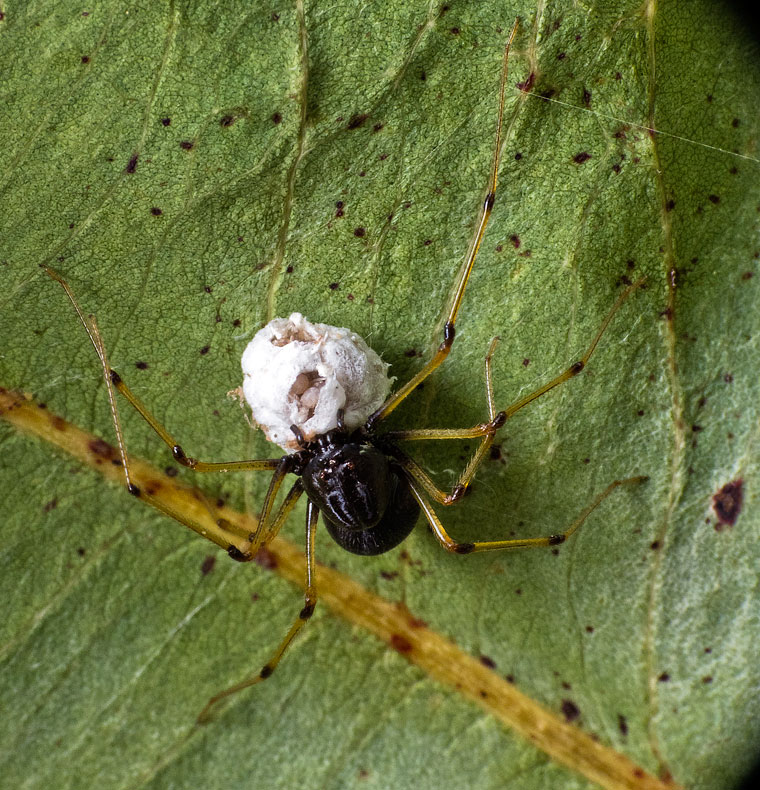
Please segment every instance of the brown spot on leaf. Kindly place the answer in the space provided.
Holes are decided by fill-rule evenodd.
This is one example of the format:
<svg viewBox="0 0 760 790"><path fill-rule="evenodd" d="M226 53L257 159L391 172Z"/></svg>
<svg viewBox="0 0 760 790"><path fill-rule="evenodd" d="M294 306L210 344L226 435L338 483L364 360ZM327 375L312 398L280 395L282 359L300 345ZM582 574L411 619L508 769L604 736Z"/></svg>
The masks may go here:
<svg viewBox="0 0 760 790"><path fill-rule="evenodd" d="M361 127L366 121L369 116L365 113L361 114L355 114L350 118L346 128L349 130L353 130Z"/></svg>
<svg viewBox="0 0 760 790"><path fill-rule="evenodd" d="M575 721L580 717L580 710L576 703L568 699L562 700L561 707L562 714L564 715L565 719L568 723Z"/></svg>
<svg viewBox="0 0 760 790"><path fill-rule="evenodd" d="M580 152L573 157L573 161L578 164L583 164L591 158L591 153L585 152Z"/></svg>
<svg viewBox="0 0 760 790"><path fill-rule="evenodd" d="M204 559L201 565L201 572L203 576L208 575L213 569L215 565L216 561L216 557L212 555L207 555Z"/></svg>
<svg viewBox="0 0 760 790"><path fill-rule="evenodd" d="M713 509L720 523L730 526L735 525L742 507L743 497L743 479L738 479L724 485L713 497Z"/></svg>
<svg viewBox="0 0 760 790"><path fill-rule="evenodd" d="M402 654L409 654L413 649L413 645L405 636L393 633L390 638L390 644L393 649Z"/></svg>
<svg viewBox="0 0 760 790"><path fill-rule="evenodd" d="M93 455L100 459L110 460L115 455L115 449L109 444L102 439L98 438L94 438L88 442L88 448Z"/></svg>
<svg viewBox="0 0 760 790"><path fill-rule="evenodd" d="M270 570L277 568L278 564L276 556L265 546L262 546L254 557L254 561L261 567Z"/></svg>
<svg viewBox="0 0 760 790"><path fill-rule="evenodd" d="M131 157L124 171L129 174L133 174L137 168L138 158L138 154L134 153Z"/></svg>

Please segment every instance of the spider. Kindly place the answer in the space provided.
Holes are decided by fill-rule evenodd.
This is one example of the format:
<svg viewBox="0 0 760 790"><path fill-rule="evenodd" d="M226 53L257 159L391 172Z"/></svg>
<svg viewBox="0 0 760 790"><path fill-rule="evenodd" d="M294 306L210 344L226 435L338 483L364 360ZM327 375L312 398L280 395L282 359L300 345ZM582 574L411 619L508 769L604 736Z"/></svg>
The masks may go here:
<svg viewBox="0 0 760 790"><path fill-rule="evenodd" d="M539 397L582 372L619 307L641 281L627 287L617 299L583 355L558 376L501 411L495 409L491 373L491 360L498 338L493 338L485 359L486 397L489 420L469 428L379 431L384 420L447 359L456 337L455 326L464 295L495 201L509 51L518 26L515 22L505 48L501 77L496 135L486 195L471 244L457 279L444 327L442 341L434 354L414 376L377 407L365 412L358 425L347 425L345 410L338 408L329 429L308 438L299 425L291 425L295 450L279 458L209 463L191 457L111 368L94 315L85 315L66 280L55 270L43 264L47 274L64 288L97 353L105 379L127 490L132 494L217 543L236 561L249 561L277 534L303 493L307 496L305 545L306 577L304 606L270 659L256 674L212 697L197 719L206 722L217 701L270 677L298 632L312 616L317 602L314 550L316 526L320 512L329 534L343 548L358 555L379 555L397 546L410 534L422 513L440 544L449 552L464 554L483 551L559 545L575 532L591 512L619 486L643 481L643 476L613 481L588 505L564 532L536 538L457 542L448 534L430 502L450 507L462 498L492 444L497 432L514 414ZM217 532L208 533L184 515L171 511L134 483L120 425L116 394L120 393L164 441L178 463L197 472L269 471L273 473L254 534L241 534L240 528L216 516ZM446 492L398 445L403 441L477 439L481 442L450 491ZM276 511L273 504L287 474L297 478Z"/></svg>

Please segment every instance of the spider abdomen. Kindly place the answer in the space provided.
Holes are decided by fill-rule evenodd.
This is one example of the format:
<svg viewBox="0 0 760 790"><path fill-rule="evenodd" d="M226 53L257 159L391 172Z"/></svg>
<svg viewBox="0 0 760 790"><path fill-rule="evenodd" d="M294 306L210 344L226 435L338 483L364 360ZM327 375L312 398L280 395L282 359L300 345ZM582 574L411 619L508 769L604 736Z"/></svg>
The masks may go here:
<svg viewBox="0 0 760 790"><path fill-rule="evenodd" d="M312 458L303 470L302 477L305 492L321 512L328 532L341 547L352 553L367 556L381 554L395 547L410 534L419 516L419 507L403 474L394 462L372 445L348 442L344 444L329 444Z"/></svg>

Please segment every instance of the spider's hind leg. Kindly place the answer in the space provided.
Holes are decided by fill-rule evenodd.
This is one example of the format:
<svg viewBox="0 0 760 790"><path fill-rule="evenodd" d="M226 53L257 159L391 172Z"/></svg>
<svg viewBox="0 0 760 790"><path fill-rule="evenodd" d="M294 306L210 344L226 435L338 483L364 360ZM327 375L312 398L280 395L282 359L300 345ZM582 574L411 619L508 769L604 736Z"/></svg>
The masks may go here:
<svg viewBox="0 0 760 790"><path fill-rule="evenodd" d="M307 506L305 551L306 559L306 579L304 605L287 633L270 659L266 662L258 673L234 685L215 695L210 699L197 718L197 724L205 724L211 717L213 710L220 701L238 692L257 684L271 676L279 664L284 654L298 633L313 615L317 602L317 590L315 581L314 543L319 510L310 500ZM302 487L297 490L300 496ZM275 523L280 521L279 515Z"/></svg>

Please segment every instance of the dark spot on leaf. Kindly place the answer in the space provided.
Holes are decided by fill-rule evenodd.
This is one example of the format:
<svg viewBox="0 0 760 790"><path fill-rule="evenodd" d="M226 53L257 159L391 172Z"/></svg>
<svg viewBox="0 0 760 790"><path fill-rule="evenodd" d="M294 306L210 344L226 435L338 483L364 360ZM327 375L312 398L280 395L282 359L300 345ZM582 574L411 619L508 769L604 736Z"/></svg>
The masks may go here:
<svg viewBox="0 0 760 790"><path fill-rule="evenodd" d="M171 123L171 119L168 117L166 117L160 120L163 126L169 126Z"/></svg>
<svg viewBox="0 0 760 790"><path fill-rule="evenodd" d="M713 509L720 523L730 526L734 526L741 511L743 500L743 479L738 479L724 485L713 497Z"/></svg>
<svg viewBox="0 0 760 790"><path fill-rule="evenodd" d="M724 381L727 383L732 383L734 379L733 380L733 375L729 373L725 373L727 374L724 374Z"/></svg>
<svg viewBox="0 0 760 790"><path fill-rule="evenodd" d="M191 141L181 141L179 144L180 148L181 148L188 151L193 149L194 145L195 144Z"/></svg>
<svg viewBox="0 0 760 790"><path fill-rule="evenodd" d="M642 409L639 409L637 412L637 416L643 416L645 413L646 412Z"/></svg>
<svg viewBox="0 0 760 790"><path fill-rule="evenodd" d="M90 62L90 60L89 56L85 56L87 55L81 57L81 62L84 64L86 64Z"/></svg>
<svg viewBox="0 0 760 790"><path fill-rule="evenodd" d="M199 353L202 355L206 355L209 351L211 346L207 345L201 348Z"/></svg>
<svg viewBox="0 0 760 790"><path fill-rule="evenodd" d="M354 229L354 235L357 237L364 237L366 234L366 229L362 227L358 227Z"/></svg>
<svg viewBox="0 0 760 790"><path fill-rule="evenodd" d="M390 580L394 579L399 576L399 571L387 571L383 570L379 573L381 577L386 580Z"/></svg>
<svg viewBox="0 0 760 790"><path fill-rule="evenodd" d="M281 16L277 13L276 12L272 12L271 17L272 21L279 21L280 17Z"/></svg>
<svg viewBox="0 0 760 790"><path fill-rule="evenodd" d="M510 240L512 244L515 249L519 249L521 242L519 235L515 234L514 234L510 236Z"/></svg>
<svg viewBox="0 0 760 790"><path fill-rule="evenodd" d="M211 555L205 557L201 565L201 572L203 576L207 575L213 570L216 560L215 556Z"/></svg>
<svg viewBox="0 0 760 790"><path fill-rule="evenodd" d="M708 675L703 677L702 678L702 683L707 684L711 683L713 681L713 677Z"/></svg>
<svg viewBox="0 0 760 790"><path fill-rule="evenodd" d="M350 118L346 128L349 130L353 130L361 127L366 121L369 116L365 113L363 114L355 114Z"/></svg>
<svg viewBox="0 0 760 790"><path fill-rule="evenodd" d="M588 625L585 627L585 631L590 634L594 632L594 628L592 625Z"/></svg>
<svg viewBox="0 0 760 790"><path fill-rule="evenodd" d="M673 210L675 206L675 202L672 198L666 202L665 209L669 212Z"/></svg>
<svg viewBox="0 0 760 790"><path fill-rule="evenodd" d="M573 157L573 161L578 164L583 164L591 158L591 154L585 151L577 154Z"/></svg>
<svg viewBox="0 0 760 790"><path fill-rule="evenodd" d="M667 672L663 672L658 676L657 680L660 682L667 682L670 680L670 676Z"/></svg>
<svg viewBox="0 0 760 790"><path fill-rule="evenodd" d="M620 80L622 79L622 75L619 71L617 72L616 72L614 76L615 80Z"/></svg>
<svg viewBox="0 0 760 790"><path fill-rule="evenodd" d="M277 568L278 564L276 556L264 545L257 553L254 558L254 561L261 567L270 570Z"/></svg>
<svg viewBox="0 0 760 790"><path fill-rule="evenodd" d="M525 92L529 92L533 87L535 83L536 77L535 73L531 72L525 81L516 83L516 87L520 90Z"/></svg>
<svg viewBox="0 0 760 790"><path fill-rule="evenodd" d="M516 161L520 161L522 159L522 155L520 152L516 152L518 153L515 153L514 158Z"/></svg>
<svg viewBox="0 0 760 790"><path fill-rule="evenodd" d="M650 548L653 550L657 550L661 548L661 543L659 540L655 540L650 544Z"/></svg>
<svg viewBox="0 0 760 790"><path fill-rule="evenodd" d="M412 349L409 349L404 352L404 356L408 358L412 358L417 356L417 352L415 349L411 348Z"/></svg>
<svg viewBox="0 0 760 790"><path fill-rule="evenodd" d="M274 112L271 117L272 122L275 124L280 124L282 121L282 116L280 112Z"/></svg>
<svg viewBox="0 0 760 790"><path fill-rule="evenodd" d="M584 104L586 107L590 107L591 101L591 93L588 89L584 89L583 94L583 100Z"/></svg>
<svg viewBox="0 0 760 790"><path fill-rule="evenodd" d="M566 58L566 54L565 52L561 52L557 54L557 59L559 60L563 60Z"/></svg>
<svg viewBox="0 0 760 790"><path fill-rule="evenodd" d="M329 288L334 291L339 289L339 283L337 282L333 282L329 284Z"/></svg>
<svg viewBox="0 0 760 790"><path fill-rule="evenodd" d="M158 207L152 207L151 210L151 214L154 216L158 216L162 215L162 209Z"/></svg>
<svg viewBox="0 0 760 790"><path fill-rule="evenodd" d="M626 717L621 714L618 714L618 726L621 733L625 737L628 733L628 727Z"/></svg>
<svg viewBox="0 0 760 790"><path fill-rule="evenodd" d="M384 125L384 124L380 123L376 123L373 127L372 132L376 133L383 129Z"/></svg>
<svg viewBox="0 0 760 790"><path fill-rule="evenodd" d="M78 547L77 550L77 554L81 557L85 556L87 550L83 547Z"/></svg>
<svg viewBox="0 0 760 790"><path fill-rule="evenodd" d="M422 81L426 81L426 73L423 69L420 74L420 80Z"/></svg>
<svg viewBox="0 0 760 790"><path fill-rule="evenodd" d="M428 246L433 243L431 239L427 239L423 242L424 246Z"/></svg>
<svg viewBox="0 0 760 790"><path fill-rule="evenodd" d="M98 438L88 441L88 448L92 454L101 459L109 459L113 456L115 452L114 448L102 439Z"/></svg>
<svg viewBox="0 0 760 790"><path fill-rule="evenodd" d="M288 265L286 268L286 273L290 274L293 273L294 269L292 265Z"/></svg>
<svg viewBox="0 0 760 790"><path fill-rule="evenodd" d="M138 158L138 154L134 153L131 157L124 171L129 174L133 174L137 168Z"/></svg>
<svg viewBox="0 0 760 790"><path fill-rule="evenodd" d="M692 432L697 433L697 432L701 432L703 429L703 427L697 424L693 424L691 427Z"/></svg>
<svg viewBox="0 0 760 790"><path fill-rule="evenodd" d="M450 32L454 35L459 35L460 31L461 30L457 27L452 27L450 30Z"/></svg>
<svg viewBox="0 0 760 790"><path fill-rule="evenodd" d="M213 289L212 286L206 285L203 290L208 294L211 294Z"/></svg>
<svg viewBox="0 0 760 790"><path fill-rule="evenodd" d="M235 116L231 115L224 115L220 120L220 126L225 127L229 127L233 125L236 120Z"/></svg>
<svg viewBox="0 0 760 790"><path fill-rule="evenodd" d="M716 204L720 202L720 197L714 194L708 195L708 199L714 204Z"/></svg>
<svg viewBox="0 0 760 790"><path fill-rule="evenodd" d="M57 507L58 502L57 498L53 498L45 504L43 508L44 512L49 512Z"/></svg>
<svg viewBox="0 0 760 790"><path fill-rule="evenodd" d="M733 118L731 124L733 128L738 128L739 124L740 126L740 120L737 118Z"/></svg>
<svg viewBox="0 0 760 790"><path fill-rule="evenodd" d="M568 699L562 700L561 707L562 714L564 715L566 722L570 723L577 720L580 716L580 710L576 703Z"/></svg>
<svg viewBox="0 0 760 790"><path fill-rule="evenodd" d="M492 445L489 452L490 459L496 461L502 459L502 453L500 445Z"/></svg>
<svg viewBox="0 0 760 790"><path fill-rule="evenodd" d="M398 634L392 634L390 638L390 644L393 649L402 654L409 654L413 649L413 645L405 636Z"/></svg>
<svg viewBox="0 0 760 790"><path fill-rule="evenodd" d="M335 205L336 205L336 210L335 215L336 219L344 216L344 210L343 212L344 205L343 201L337 201Z"/></svg>
<svg viewBox="0 0 760 790"><path fill-rule="evenodd" d="M751 279L753 276L753 272L749 271L743 273L741 279L745 281Z"/></svg>
<svg viewBox="0 0 760 790"><path fill-rule="evenodd" d="M148 368L149 367L147 362L143 361L138 361L135 363L135 367L140 370L144 370Z"/></svg>
<svg viewBox="0 0 760 790"><path fill-rule="evenodd" d="M164 470L165 474L169 477L176 477L178 474L178 470L176 467L172 466L167 466Z"/></svg>

